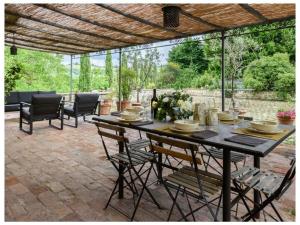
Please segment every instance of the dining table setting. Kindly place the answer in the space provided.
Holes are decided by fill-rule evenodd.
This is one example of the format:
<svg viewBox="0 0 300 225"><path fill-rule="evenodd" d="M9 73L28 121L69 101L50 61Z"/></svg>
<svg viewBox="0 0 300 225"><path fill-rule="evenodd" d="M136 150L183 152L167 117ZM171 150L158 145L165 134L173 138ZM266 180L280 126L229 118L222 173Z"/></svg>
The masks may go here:
<svg viewBox="0 0 300 225"><path fill-rule="evenodd" d="M112 113L109 115L94 116L93 120L136 130L140 132L151 133L182 140L199 144L199 145L208 146L223 150L223 183L222 187L223 195L223 221L230 221L231 201L231 166L230 162L232 152L237 152L253 156L254 166L260 168L260 160L271 152L280 144L295 132L295 126L291 125L283 125L271 120L256 120L239 114L234 111L219 111L214 108L210 112L208 111L205 119L193 116L188 118L172 120L165 119L161 120L148 116L143 107L139 106L131 106L122 112ZM254 196L254 201L258 201L258 197ZM120 153L125 149L119 148ZM121 188L119 191L122 192Z"/></svg>

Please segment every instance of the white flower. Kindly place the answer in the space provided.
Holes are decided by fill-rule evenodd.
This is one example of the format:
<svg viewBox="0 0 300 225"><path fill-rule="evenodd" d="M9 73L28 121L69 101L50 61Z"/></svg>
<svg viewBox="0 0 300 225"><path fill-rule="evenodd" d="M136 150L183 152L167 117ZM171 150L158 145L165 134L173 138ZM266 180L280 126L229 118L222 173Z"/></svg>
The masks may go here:
<svg viewBox="0 0 300 225"><path fill-rule="evenodd" d="M168 96L167 98L166 96L163 100L164 103L167 103L169 100Z"/></svg>
<svg viewBox="0 0 300 225"><path fill-rule="evenodd" d="M185 111L191 111L192 110L192 106L191 102L187 101L185 101L179 100L178 103L181 109Z"/></svg>

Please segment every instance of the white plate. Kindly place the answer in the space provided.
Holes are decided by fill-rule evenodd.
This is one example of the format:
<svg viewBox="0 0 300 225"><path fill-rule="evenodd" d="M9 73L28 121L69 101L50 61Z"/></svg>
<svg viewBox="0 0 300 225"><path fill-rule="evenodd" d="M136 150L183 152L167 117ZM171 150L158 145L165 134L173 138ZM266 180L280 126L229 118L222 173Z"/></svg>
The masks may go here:
<svg viewBox="0 0 300 225"><path fill-rule="evenodd" d="M278 134L283 132L283 130L277 129L273 131L264 131L255 129L251 127L246 128L250 131L258 133L267 134Z"/></svg>
<svg viewBox="0 0 300 225"><path fill-rule="evenodd" d="M184 133L191 133L199 131L201 131L201 129L200 128L188 130L184 130L173 127L169 127L170 130L175 132Z"/></svg>
<svg viewBox="0 0 300 225"><path fill-rule="evenodd" d="M131 120L127 120L120 117L116 118L120 121L125 122L137 122L143 120L143 118L139 118Z"/></svg>

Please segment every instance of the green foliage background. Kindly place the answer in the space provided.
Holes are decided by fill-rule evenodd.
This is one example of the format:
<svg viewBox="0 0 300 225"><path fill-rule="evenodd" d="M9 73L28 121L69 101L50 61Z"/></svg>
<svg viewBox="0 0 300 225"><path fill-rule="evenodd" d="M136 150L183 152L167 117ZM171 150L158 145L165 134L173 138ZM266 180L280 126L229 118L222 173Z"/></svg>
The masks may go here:
<svg viewBox="0 0 300 225"><path fill-rule="evenodd" d="M239 29L226 32L227 37L225 41L225 65L226 87L230 92L237 88L246 88L258 91L276 91L280 100L293 99L295 92L295 28L273 30L264 32L257 32L264 29L271 29L284 26L295 26L295 20L291 21ZM156 48L139 51L136 47L128 48L132 51L122 52L122 68L124 80L122 87L124 97L128 98L128 92L135 90L139 91L144 88L172 88L176 89L191 88L197 88L216 89L220 88L220 73L221 43L219 33L204 35L206 40L198 41L187 39L180 44L174 46L169 53L166 65L162 65L160 61L161 56ZM62 55L19 49L18 54L15 58L9 54L9 48L5 47L5 74L16 62L22 66L22 73L15 86L15 90L55 90L59 92L69 92L70 78L69 66L62 64ZM90 58L85 55L81 57L80 64L73 65L73 91L86 91L111 89L116 93L118 89L118 68L113 68L111 51L107 53L104 68L91 65ZM238 32L251 34L239 36L234 36Z"/></svg>

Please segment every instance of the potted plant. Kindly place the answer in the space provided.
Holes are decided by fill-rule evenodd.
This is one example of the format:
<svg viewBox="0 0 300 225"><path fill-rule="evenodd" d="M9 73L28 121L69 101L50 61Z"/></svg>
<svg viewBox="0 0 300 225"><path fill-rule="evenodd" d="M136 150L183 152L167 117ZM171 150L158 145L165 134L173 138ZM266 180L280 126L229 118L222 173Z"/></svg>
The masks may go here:
<svg viewBox="0 0 300 225"><path fill-rule="evenodd" d="M136 74L133 70L126 68L124 68L122 72L121 87L121 93L122 97L121 106L121 111L122 111L128 107L131 105L129 98L132 91L133 86L132 86L135 76L136 78ZM120 110L120 105L118 101L117 102L117 108L119 112Z"/></svg>
<svg viewBox="0 0 300 225"><path fill-rule="evenodd" d="M110 112L112 104L112 98L113 94L112 92L108 94L104 97L103 101L101 101L99 109L99 114L102 115L108 115Z"/></svg>
<svg viewBox="0 0 300 225"><path fill-rule="evenodd" d="M295 110L293 109L288 111L280 110L277 112L277 116L279 123L287 125L293 125L295 118Z"/></svg>

